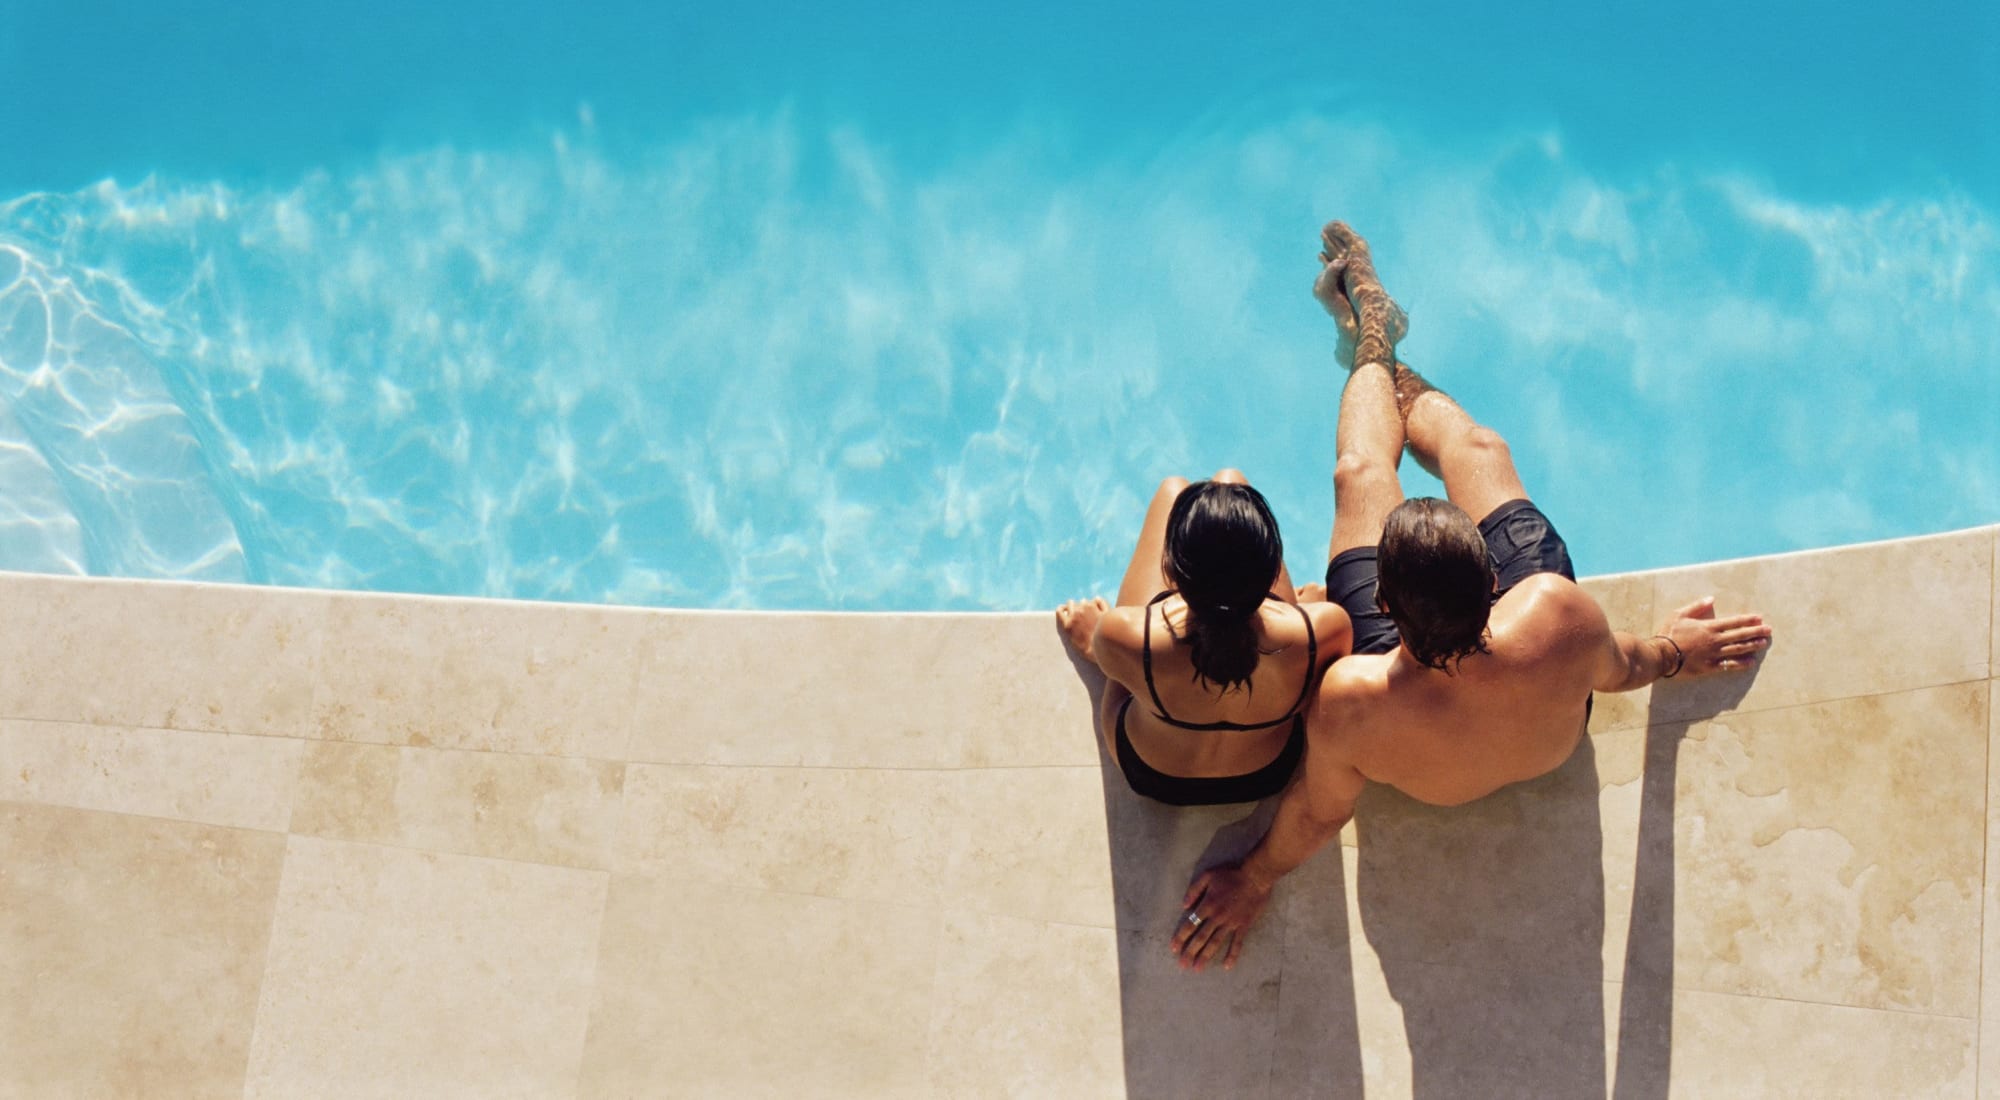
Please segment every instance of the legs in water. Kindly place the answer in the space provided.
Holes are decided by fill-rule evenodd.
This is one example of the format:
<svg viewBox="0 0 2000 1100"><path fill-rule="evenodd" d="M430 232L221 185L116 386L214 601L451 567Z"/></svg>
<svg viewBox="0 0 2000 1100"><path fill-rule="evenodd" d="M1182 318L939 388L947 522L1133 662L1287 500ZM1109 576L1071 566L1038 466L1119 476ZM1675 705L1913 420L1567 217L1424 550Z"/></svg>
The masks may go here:
<svg viewBox="0 0 2000 1100"><path fill-rule="evenodd" d="M1448 498L1477 522L1503 503L1527 497L1504 439L1491 429L1478 424L1455 401L1394 357L1393 348L1407 327L1404 315L1382 288L1366 243L1345 224L1333 221L1322 232L1328 266L1344 260L1340 276L1332 281L1344 285L1355 334L1354 364L1393 363L1392 393L1405 441L1421 466L1444 482ZM1335 306L1317 283L1314 290L1331 313ZM1347 422L1345 395L1340 419L1343 430Z"/></svg>
<svg viewBox="0 0 2000 1100"><path fill-rule="evenodd" d="M1336 221L1323 228L1320 258L1324 267L1314 286L1314 295L1338 324L1341 334L1336 357L1351 369L1358 361L1356 343L1359 337L1359 321L1355 305L1349 294L1347 276L1350 256L1358 247L1369 278L1379 291L1379 280L1374 279L1372 264L1365 242L1343 223ZM1383 293L1378 297L1371 295L1370 309L1386 306L1386 313L1382 314L1384 333L1389 345L1399 343L1407 333L1407 315Z"/></svg>
<svg viewBox="0 0 2000 1100"><path fill-rule="evenodd" d="M1342 223L1333 222L1323 232L1325 267L1315 289L1325 307L1339 320L1344 312L1353 326L1354 349L1337 419L1335 471L1336 514L1329 549L1329 560L1348 549L1374 546L1379 542L1385 517L1404 498L1396 471L1406 439L1395 391L1393 340L1401 335L1401 315L1376 278L1366 243Z"/></svg>

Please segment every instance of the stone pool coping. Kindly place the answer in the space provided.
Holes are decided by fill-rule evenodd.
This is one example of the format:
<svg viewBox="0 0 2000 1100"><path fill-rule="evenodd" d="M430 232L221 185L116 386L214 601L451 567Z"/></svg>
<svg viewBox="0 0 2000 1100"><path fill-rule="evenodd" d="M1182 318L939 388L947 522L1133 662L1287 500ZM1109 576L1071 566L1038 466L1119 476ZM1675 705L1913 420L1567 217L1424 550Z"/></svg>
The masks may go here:
<svg viewBox="0 0 2000 1100"><path fill-rule="evenodd" d="M1091 723L1092 675L1069 659L1047 614L696 612L0 573L0 989L0 1092L634 1094L1107 1095L1592 1091L1871 1094L2000 1095L2000 813L1994 811L2000 526L1941 535L1585 580L1617 627L1649 633L1669 609L1701 595L1767 614L1781 638L1755 679L1685 683L1600 700L1586 749L1555 775L1446 812L1372 790L1342 843L1290 879L1237 972L1187 977L1168 966L1163 936L1195 858L1242 841L1241 808L1176 812L1135 799L1103 771Z"/></svg>

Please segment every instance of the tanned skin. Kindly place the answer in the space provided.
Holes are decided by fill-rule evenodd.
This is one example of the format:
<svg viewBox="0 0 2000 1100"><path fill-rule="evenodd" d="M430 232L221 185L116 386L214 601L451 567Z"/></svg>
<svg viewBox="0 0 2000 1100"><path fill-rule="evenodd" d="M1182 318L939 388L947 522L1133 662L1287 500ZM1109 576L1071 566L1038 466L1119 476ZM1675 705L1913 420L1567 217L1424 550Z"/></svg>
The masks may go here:
<svg viewBox="0 0 2000 1100"><path fill-rule="evenodd" d="M1322 675L1332 660L1350 651L1352 632L1347 611L1321 597L1302 601L1282 564L1270 590L1280 598L1265 601L1255 619L1260 657L1249 686L1222 691L1196 679L1187 647L1176 640L1185 635L1186 603L1176 595L1149 607L1153 595L1174 588L1162 569L1167 520L1176 499L1190 484L1185 478L1166 478L1151 502L1114 607L1101 598L1069 601L1057 610L1057 621L1072 649L1104 671L1108 681L1099 708L1099 724L1108 757L1118 767L1114 739L1119 710L1136 692L1138 699L1126 716L1127 735L1140 759L1169 775L1197 778L1247 774L1269 764L1282 753L1292 730L1289 722L1254 731L1195 731L1172 726L1156 718L1145 687L1144 659L1147 617L1151 616L1153 682L1170 714L1188 722L1264 722L1283 715L1297 700L1303 684ZM1297 603L1312 620L1318 660L1309 668L1306 627L1293 603ZM1240 470L1223 469L1210 480L1249 484Z"/></svg>
<svg viewBox="0 0 2000 1100"><path fill-rule="evenodd" d="M1466 657L1444 670L1425 667L1402 644L1388 653L1345 657L1328 670L1309 715L1307 751L1266 835L1242 861L1199 873L1190 885L1171 947L1183 967L1233 966L1278 881L1334 837L1352 816L1356 800L1367 781L1386 783L1423 802L1451 807L1554 770L1570 756L1584 734L1589 693L1635 691L1670 673L1689 678L1751 668L1769 645L1773 632L1756 613L1718 617L1711 598L1674 611L1654 638L1613 631L1602 610L1576 583L1548 572L1516 584L1491 610L1489 652ZM1340 221L1323 230L1323 270L1314 291L1355 348L1336 427L1336 514L1329 554L1379 543L1386 515L1403 500L1396 466L1405 447L1444 484L1451 501L1476 522L1506 502L1527 498L1505 441L1395 357L1392 345L1404 326L1402 315L1380 286L1366 242ZM1322 586L1301 588L1301 597L1325 598Z"/></svg>

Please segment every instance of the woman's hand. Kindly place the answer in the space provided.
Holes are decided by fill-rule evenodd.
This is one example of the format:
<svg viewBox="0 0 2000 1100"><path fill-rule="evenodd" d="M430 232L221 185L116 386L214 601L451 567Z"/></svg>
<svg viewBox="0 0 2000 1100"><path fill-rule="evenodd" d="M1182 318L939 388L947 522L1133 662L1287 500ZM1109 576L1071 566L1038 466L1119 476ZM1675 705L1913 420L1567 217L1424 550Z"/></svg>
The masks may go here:
<svg viewBox="0 0 2000 1100"><path fill-rule="evenodd" d="M1184 899L1184 914L1170 944L1183 969L1202 970L1219 955L1224 969L1232 969L1240 955L1248 930L1259 919L1271 896L1273 884L1260 882L1236 864L1225 864L1203 872L1193 880Z"/></svg>
<svg viewBox="0 0 2000 1100"><path fill-rule="evenodd" d="M1758 614L1751 613L1716 619L1713 597L1705 597L1674 612L1660 632L1684 655L1676 675L1700 676L1718 671L1747 669L1755 663L1771 643L1773 631Z"/></svg>

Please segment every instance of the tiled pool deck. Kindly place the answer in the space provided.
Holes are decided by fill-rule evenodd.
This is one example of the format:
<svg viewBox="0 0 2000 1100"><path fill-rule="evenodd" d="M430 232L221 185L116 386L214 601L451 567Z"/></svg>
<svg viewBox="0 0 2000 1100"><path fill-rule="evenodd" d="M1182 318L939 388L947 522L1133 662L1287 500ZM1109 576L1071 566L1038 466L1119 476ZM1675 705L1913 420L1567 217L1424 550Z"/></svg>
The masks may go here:
<svg viewBox="0 0 2000 1100"><path fill-rule="evenodd" d="M1179 974L1164 947L1192 862L1240 840L1241 808L1185 812L1139 802L1100 766L1087 678L1069 660L1048 615L841 615L675 612L0 574L0 1096L1341 1096L1746 1096L2000 1096L2000 710L1994 698L2000 527L1942 536L1587 581L1620 627L1648 633L1666 610L1702 594L1768 615L1781 636L1755 680L1682 682L1599 702L1590 740L1558 773L1456 810L1434 810L1372 788L1345 839L1292 877L1233 974Z"/></svg>

